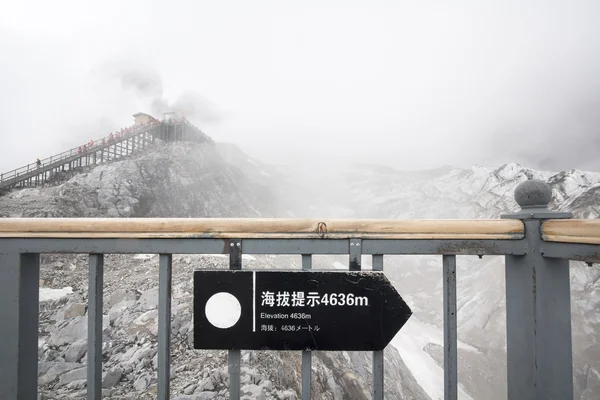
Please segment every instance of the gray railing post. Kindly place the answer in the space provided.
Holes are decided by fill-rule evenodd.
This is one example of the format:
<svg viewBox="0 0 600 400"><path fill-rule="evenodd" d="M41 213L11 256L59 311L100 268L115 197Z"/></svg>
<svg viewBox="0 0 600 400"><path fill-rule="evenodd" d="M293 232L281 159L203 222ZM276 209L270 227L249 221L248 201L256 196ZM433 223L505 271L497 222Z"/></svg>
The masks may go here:
<svg viewBox="0 0 600 400"><path fill-rule="evenodd" d="M527 254L522 256L506 256L507 373L508 399L563 400L573 399L573 382L570 291L569 260L544 258L540 252L542 221L546 219L571 218L572 214L550 211L547 207L553 195L549 185L539 180L530 180L522 183L515 189L515 200L523 210L513 214L503 215L502 218L522 219L525 227Z"/></svg>
<svg viewBox="0 0 600 400"><path fill-rule="evenodd" d="M240 379L241 363L241 350L230 350L228 354L229 390L229 400L240 400L240 395L241 383ZM242 243L241 239L230 239L230 270L242 270Z"/></svg>
<svg viewBox="0 0 600 400"><path fill-rule="evenodd" d="M312 384L312 351L302 351L302 372L301 376L302 382L302 391L301 395L303 400L311 400ZM302 254L302 270L308 270L312 269L312 254Z"/></svg>
<svg viewBox="0 0 600 400"><path fill-rule="evenodd" d="M170 397L170 379L171 355L170 351L171 341L171 307L172 285L172 254L160 254L159 259L159 302L158 309L159 313L158 342L158 400L168 400Z"/></svg>
<svg viewBox="0 0 600 400"><path fill-rule="evenodd" d="M0 253L0 270L2 274L0 281L0 335L0 400L16 400L37 399L38 373L38 333L40 256L36 253L19 254L15 253Z"/></svg>
<svg viewBox="0 0 600 400"><path fill-rule="evenodd" d="M103 327L103 303L104 281L104 254L89 254L88 289L88 342L87 365L87 400L98 400L102 398L102 373L103 365L102 361Z"/></svg>
<svg viewBox="0 0 600 400"><path fill-rule="evenodd" d="M457 317L456 272L456 255L443 255L443 285L444 331L444 400L454 400L458 399L457 362L457 346L458 342L457 331Z"/></svg>
<svg viewBox="0 0 600 400"><path fill-rule="evenodd" d="M384 400L384 350L379 351L374 351L372 360L373 370L372 381L373 379L373 393L372 400ZM372 255L372 271L384 271L384 257L382 254Z"/></svg>

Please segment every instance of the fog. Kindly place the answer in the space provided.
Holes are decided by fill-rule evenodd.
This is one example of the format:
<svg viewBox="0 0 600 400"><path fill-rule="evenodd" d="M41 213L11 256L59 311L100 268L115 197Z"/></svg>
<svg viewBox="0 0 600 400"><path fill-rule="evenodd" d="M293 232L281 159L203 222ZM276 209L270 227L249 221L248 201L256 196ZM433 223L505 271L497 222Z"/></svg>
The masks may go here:
<svg viewBox="0 0 600 400"><path fill-rule="evenodd" d="M406 169L434 168L443 165L468 166L475 164L496 165L512 161L553 171L575 168L600 172L600 1L477 2L407 1L311 1L295 2L191 1L3 2L0 17L0 136L0 168L2 172L76 146L132 123L134 112L148 112L159 118L164 111L183 111L190 120L217 141L235 143L250 155L269 163L327 167L354 162L387 164Z"/></svg>

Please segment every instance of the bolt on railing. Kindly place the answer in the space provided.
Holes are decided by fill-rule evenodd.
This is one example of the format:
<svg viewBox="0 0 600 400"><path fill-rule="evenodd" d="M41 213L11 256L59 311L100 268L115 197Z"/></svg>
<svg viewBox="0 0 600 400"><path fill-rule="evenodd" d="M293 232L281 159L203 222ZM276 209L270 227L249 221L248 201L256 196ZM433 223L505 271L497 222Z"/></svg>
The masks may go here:
<svg viewBox="0 0 600 400"><path fill-rule="evenodd" d="M310 270L312 255L335 254L349 256L349 270L359 271L361 255L372 255L374 271L383 271L383 255L442 254L444 310L444 383L445 399L458 399L457 367L456 255L504 255L506 264L507 372L509 398L548 399L573 399L572 351L569 276L569 259L600 263L600 220L569 220L570 214L548 211L551 191L540 181L528 181L518 186L514 195L522 210L498 220L330 220L282 219L0 219L0 313L0 355L0 399L35 399L37 391L37 347L40 253L89 253L88 372L88 399L99 399L101 395L102 361L101 357L102 329L103 253L152 253L160 255L159 269L158 398L169 399L172 254L229 254L231 269L242 269L242 254L302 254L302 269ZM373 399L384 399L384 351L374 351L373 356ZM240 352L236 350L229 353L230 399L240 399ZM311 353L305 350L302 354L302 398L311 398Z"/></svg>

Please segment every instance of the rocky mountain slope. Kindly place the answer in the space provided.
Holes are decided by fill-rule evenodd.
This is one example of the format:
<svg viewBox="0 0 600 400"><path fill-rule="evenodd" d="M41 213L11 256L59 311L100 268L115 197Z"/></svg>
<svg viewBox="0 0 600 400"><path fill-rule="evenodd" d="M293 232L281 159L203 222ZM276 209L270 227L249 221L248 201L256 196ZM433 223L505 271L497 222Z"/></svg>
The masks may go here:
<svg viewBox="0 0 600 400"><path fill-rule="evenodd" d="M145 155L98 167L57 187L21 190L0 198L0 216L181 216L407 218L495 218L518 209L512 196L515 187L528 178L546 179L553 187L552 209L572 211L576 218L600 218L600 174L573 170L560 172L536 171L513 163L496 168L477 166L467 169L445 167L429 171L402 171L376 165L328 166L315 171L275 168L248 157L234 145L217 144L216 148L178 144L157 147ZM126 256L111 255L107 257L105 372L106 394L110 398L151 397L156 389L156 258L149 255ZM394 340L386 352L386 399L443 399L442 304L441 256L385 256L385 271L415 313ZM458 257L459 376L461 399L506 399L504 270L502 257ZM43 392L52 399L85 394L82 368L85 364L85 346L86 256L44 256L41 276L49 296L56 292L66 297L44 301L41 306L40 378ZM226 267L226 260L215 256L174 256L173 394L198 398L226 398L226 353L193 351L190 341L191 270L201 267ZM575 384L575 398L589 400L600 397L600 270L573 261L571 273ZM314 399L370 398L370 353L327 353L315 352L313 367ZM294 398L299 395L300 354L248 352L244 354L243 381L247 398ZM244 257L247 265L259 268L265 266L300 268L299 257ZM315 256L314 268L347 268L347 257ZM370 268L370 257L363 257L363 268ZM72 287L73 293L60 292L63 287ZM203 366L191 369L185 365Z"/></svg>
<svg viewBox="0 0 600 400"><path fill-rule="evenodd" d="M186 143L158 144L151 150L124 160L95 167L58 186L15 191L0 198L0 217L271 217L291 214L280 204L277 192L265 181L258 181L260 176L226 161L227 155L212 146ZM103 355L103 398L156 398L158 270L158 258L154 255L105 255ZM87 255L42 255L40 300L39 380L41 399L86 398L87 328ZM228 399L227 352L193 350L192 271L199 268L227 268L227 259L216 256L175 256L173 261L172 340L172 397L178 399ZM242 391L245 399L297 399L300 394L301 357L299 352L243 352ZM355 352L315 352L313 359L313 399L369 399L371 390L371 353ZM391 399L424 399L428 398L396 351L385 351L386 396ZM275 267L300 268L299 256L294 259L244 256L244 262L258 268ZM324 268L317 261L314 268Z"/></svg>
<svg viewBox="0 0 600 400"><path fill-rule="evenodd" d="M213 146L179 142L164 145L158 141L150 151L124 160L101 165L77 175L59 186L20 190L0 197L0 216L19 217L216 217L242 217L273 216L277 211L277 205L271 193L255 185L241 170L223 160Z"/></svg>
<svg viewBox="0 0 600 400"><path fill-rule="evenodd" d="M313 216L410 219L499 218L501 214L519 210L513 198L514 187L525 180L535 178L548 181L553 189L552 209L573 212L575 218L600 218L600 174L575 170L559 172L536 171L517 164L508 164L495 168L478 166L468 169L446 167L428 171L399 171L392 168L372 165L356 165L351 168L323 171L304 183L314 190L303 199L309 204ZM459 381L473 399L506 399L505 277L502 257L462 257L458 256L458 308L459 339L464 343L459 348ZM443 326L441 256L385 256L385 270L415 313L393 342L418 381L432 398L443 397L443 354L439 345ZM584 263L572 262L571 267L575 386L575 394L578 399L600 399L600 267L588 268ZM297 174L299 181L307 177Z"/></svg>
<svg viewBox="0 0 600 400"><path fill-rule="evenodd" d="M107 255L105 262L105 278L103 348L104 367L103 398L133 398L150 399L156 397L156 385L158 314L158 256L140 254L136 255ZM41 275L45 287L68 288L66 297L61 291L57 300L49 299L41 303L40 316L39 368L41 393L47 398L85 398L87 334L86 304L87 300L87 256L48 255L44 257ZM228 399L227 351L193 350L193 317L192 313L193 271L199 268L228 268L228 259L222 256L175 255L173 261L172 340L172 399ZM242 392L245 399L296 399L300 397L301 357L299 352L266 352L248 351L242 353ZM315 352L313 359L313 399L370 399L371 361L370 353L360 352ZM390 399L427 399L396 351L387 351L386 356L386 376ZM300 268L300 258L253 257L245 256L244 261L246 267L259 268L275 267L284 263L291 268ZM49 298L59 290L46 289L43 293Z"/></svg>

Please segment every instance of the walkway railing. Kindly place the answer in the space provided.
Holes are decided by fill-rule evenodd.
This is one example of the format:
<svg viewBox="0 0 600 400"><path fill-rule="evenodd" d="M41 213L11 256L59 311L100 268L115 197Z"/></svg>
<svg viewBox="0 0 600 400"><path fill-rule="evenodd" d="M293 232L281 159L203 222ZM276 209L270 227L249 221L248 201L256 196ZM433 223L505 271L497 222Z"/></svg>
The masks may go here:
<svg viewBox="0 0 600 400"><path fill-rule="evenodd" d="M104 147L109 143L118 142L128 137L152 128L159 125L140 125L131 127L131 129L124 137L115 137L111 141L109 135L95 140L93 140L94 145L85 149L86 152L91 152L96 151ZM81 155L80 149L83 145L40 160L41 164L39 169L42 169L51 164L54 164L59 161L67 159L71 157ZM27 173L38 170L37 162L33 162L19 168L0 174L0 183L10 180ZM102 145L103 139L106 144Z"/></svg>
<svg viewBox="0 0 600 400"><path fill-rule="evenodd" d="M103 150L134 138L138 135L148 132L151 136L168 141L187 140L214 143L213 140L184 117L168 119L162 122L157 120L153 122L127 127L122 135L106 136L93 141L92 147L83 145L40 160L40 166L35 162L13 170L0 174L0 189L13 187L31 181L38 183L43 183L47 181L46 172L55 171L59 169L63 170L74 161L78 161L90 155ZM40 175L44 179L31 179ZM92 164L96 164L95 158ZM160 130L156 130L160 126Z"/></svg>
<svg viewBox="0 0 600 400"><path fill-rule="evenodd" d="M551 195L549 187L538 181L526 181L515 190L515 198L522 208L520 212L504 216L502 220L325 220L299 219L0 219L0 364L0 399L35 399L37 391L38 288L40 253L89 253L88 358L88 399L101 399L102 357L102 314L104 253L159 253L158 399L168 399L170 390L171 275L173 254L230 254L230 269L241 268L241 254L302 254L302 269L310 269L312 255L348 254L350 270L361 270L361 255L372 255L374 271L383 271L383 255L435 254L442 255L444 310L444 367L445 399L457 399L457 344L456 255L505 255L506 269L507 365L508 397L512 399L573 399L573 385L569 259L600 263L600 220L570 220L571 214L547 210ZM240 399L240 351L229 351L230 399ZM373 399L384 399L383 351L373 352ZM311 352L303 352L302 399L311 399Z"/></svg>

